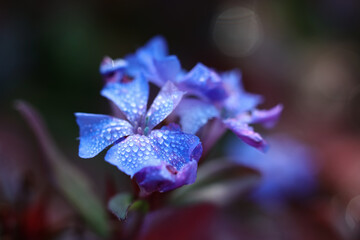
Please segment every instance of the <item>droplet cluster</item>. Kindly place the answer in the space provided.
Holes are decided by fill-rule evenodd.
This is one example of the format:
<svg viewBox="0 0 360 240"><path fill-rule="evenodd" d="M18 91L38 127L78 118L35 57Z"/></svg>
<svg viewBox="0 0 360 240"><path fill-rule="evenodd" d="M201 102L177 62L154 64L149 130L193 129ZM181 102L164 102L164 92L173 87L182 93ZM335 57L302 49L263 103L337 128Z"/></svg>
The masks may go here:
<svg viewBox="0 0 360 240"><path fill-rule="evenodd" d="M96 155L109 145L115 142L121 138L132 134L133 130L132 126L125 120L118 119L105 115L96 114L76 113L77 121L80 128L80 141L79 154L81 157L88 158L92 157Z"/></svg>
<svg viewBox="0 0 360 240"><path fill-rule="evenodd" d="M147 136L136 134L128 137L123 141L110 148L105 158L109 162L117 166L122 171L131 176L142 169L149 166L159 166L165 163L169 164L177 170L180 171L183 167L186 164L192 160L199 160L197 159L191 159L192 152L198 144L200 144L198 137L178 131L160 130L154 130Z"/></svg>
<svg viewBox="0 0 360 240"><path fill-rule="evenodd" d="M151 130L154 127L166 118L174 109L177 105L181 99L184 93L183 92L178 90L172 83L168 82L161 90L155 99L147 113L146 117L147 116L149 120L148 122L148 126Z"/></svg>
<svg viewBox="0 0 360 240"><path fill-rule="evenodd" d="M149 136L151 142L158 150L158 155L160 155L163 160L169 164L174 167L179 171L185 164L192 160L190 158L192 152L196 146L200 143L198 137L178 131L160 130L153 130Z"/></svg>
<svg viewBox="0 0 360 240"><path fill-rule="evenodd" d="M148 98L149 90L148 84L141 74L130 83L118 84L120 83L110 83L105 86L101 93L104 96L113 101L126 116L129 121L136 127L141 119L141 117L145 115Z"/></svg>
<svg viewBox="0 0 360 240"><path fill-rule="evenodd" d="M143 135L136 134L128 137L123 141L117 144L110 149L105 157L105 160L115 165L122 171L131 176L143 168L149 166L156 166L160 164L161 160L157 154L158 151L156 149L151 143L149 138Z"/></svg>

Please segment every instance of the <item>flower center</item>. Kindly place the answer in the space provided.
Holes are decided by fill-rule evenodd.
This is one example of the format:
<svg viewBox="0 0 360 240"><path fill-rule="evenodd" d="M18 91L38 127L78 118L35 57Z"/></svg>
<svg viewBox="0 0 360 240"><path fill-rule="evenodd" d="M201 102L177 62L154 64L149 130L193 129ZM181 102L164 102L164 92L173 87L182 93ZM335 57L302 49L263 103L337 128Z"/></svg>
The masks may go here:
<svg viewBox="0 0 360 240"><path fill-rule="evenodd" d="M138 127L136 130L136 134L145 135L146 137L149 133L149 129L150 131L149 127L141 128L143 127Z"/></svg>

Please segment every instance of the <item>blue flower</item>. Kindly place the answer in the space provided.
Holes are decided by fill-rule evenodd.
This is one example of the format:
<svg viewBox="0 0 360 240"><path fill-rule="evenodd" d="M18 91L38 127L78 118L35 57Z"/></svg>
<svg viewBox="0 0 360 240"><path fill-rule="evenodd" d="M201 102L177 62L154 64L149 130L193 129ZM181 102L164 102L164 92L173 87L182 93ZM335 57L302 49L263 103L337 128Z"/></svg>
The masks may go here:
<svg viewBox="0 0 360 240"><path fill-rule="evenodd" d="M181 64L176 55L168 55L168 47L166 41L162 36L156 36L151 39L142 47L137 50L134 54L130 54L125 56L125 60L129 63L128 71L130 75L136 75L140 71L144 74L147 80L153 83L159 87L161 87L168 81L174 82L178 75L181 71Z"/></svg>
<svg viewBox="0 0 360 240"><path fill-rule="evenodd" d="M309 147L290 137L285 135L269 136L271 147L268 152L264 154L238 141L232 141L227 144L228 151L228 155L232 157L236 162L259 170L262 174L262 178L260 183L253 193L253 197L261 203L270 205L276 203L280 203L288 197L301 197L310 193L314 189L315 183L316 168L312 163L313 156Z"/></svg>
<svg viewBox="0 0 360 240"><path fill-rule="evenodd" d="M150 40L142 47L138 49L135 53L127 55L124 59L119 59L113 60L109 57L105 57L100 66L100 74L104 77L106 82L120 82L124 76L128 76L132 77L143 74L148 81L153 83L159 87L162 87L166 82L170 81L174 83L181 72L181 63L175 55L168 55L168 49L167 44L164 38L160 36L156 36Z"/></svg>
<svg viewBox="0 0 360 240"><path fill-rule="evenodd" d="M176 111L180 118L180 122L184 132L194 134L212 118L217 118L222 122L224 127L232 131L241 139L246 143L260 150L264 151L267 149L267 145L265 141L249 124L254 124L258 123L262 124L266 127L272 127L278 119L282 111L282 105L280 104L269 110L259 110L255 107L262 102L262 97L255 94L247 93L240 84L241 76L239 70L233 70L220 75L221 82L224 86L228 95L229 96L221 101L212 101L208 97L208 101L193 99L184 99L178 107Z"/></svg>
<svg viewBox="0 0 360 240"><path fill-rule="evenodd" d="M100 67L101 73L107 82L126 82L130 79L135 78L140 74L144 74L147 81L151 82L160 87L164 86L166 82L170 81L179 89L186 92L186 96L177 109L176 113L180 117L180 121L183 131L187 133L194 134L212 118L217 118L223 123L223 127L231 130L241 139L250 145L255 147L260 150L265 151L267 147L265 140L248 124L260 123L266 127L270 127L275 124L282 111L282 105L278 105L269 110L259 110L255 107L262 102L262 97L255 94L247 93L240 84L241 76L239 71L235 70L224 73L220 75L213 70L200 63L197 64L191 71L187 72L181 69L181 65L177 57L173 55L168 55L168 48L165 39L157 35L133 54L128 55L123 59L112 60L106 57Z"/></svg>
<svg viewBox="0 0 360 240"><path fill-rule="evenodd" d="M222 101L228 98L228 92L226 91L224 83L219 75L213 70L207 67L201 63L198 63L191 71L183 76L178 78L177 83L180 89L187 91L190 94L192 94L198 97L204 101L209 101L215 103Z"/></svg>
<svg viewBox="0 0 360 240"><path fill-rule="evenodd" d="M214 71L199 63L188 73L184 70L182 70L180 62L175 55L168 55L168 48L164 37L156 36L148 41L145 45L137 50L134 54L130 54L121 59L113 60L107 57L103 61L100 67L100 73L103 75L107 82L121 81L124 76L135 76L142 72L148 81L153 83L159 87L161 87L168 81L170 81L180 89L187 92L190 95L194 95L202 99L214 101L224 100L227 96L227 94L219 75Z"/></svg>
<svg viewBox="0 0 360 240"><path fill-rule="evenodd" d="M171 82L167 82L161 89L159 93L147 111L147 105L149 90L148 83L142 74L138 74L132 81L126 83L112 82L107 84L100 93L105 97L114 102L126 117L126 120L99 114L76 113L77 122L80 128L80 137L79 156L83 158L90 158L95 156L107 147L111 146L104 159L110 163L116 166L122 171L136 180L141 190L145 193L150 193L155 191L164 192L194 182L196 178L197 162L202 154L202 148L199 138L194 135L182 132L179 126L174 124L157 129L153 129L169 115L178 104L184 93L176 88Z"/></svg>

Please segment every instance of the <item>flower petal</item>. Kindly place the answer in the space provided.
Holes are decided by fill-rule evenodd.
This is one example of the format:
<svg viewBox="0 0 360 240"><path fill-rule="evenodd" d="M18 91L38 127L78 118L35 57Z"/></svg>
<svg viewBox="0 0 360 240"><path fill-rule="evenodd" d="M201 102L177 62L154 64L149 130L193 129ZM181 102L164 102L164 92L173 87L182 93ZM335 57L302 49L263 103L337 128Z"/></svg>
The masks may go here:
<svg viewBox="0 0 360 240"><path fill-rule="evenodd" d="M112 144L121 138L129 135L133 133L133 128L127 121L115 118L110 116L98 114L75 113L76 119L80 129L80 137L79 156L83 158L91 158L95 156L108 146Z"/></svg>
<svg viewBox="0 0 360 240"><path fill-rule="evenodd" d="M280 116L283 109L283 105L279 104L277 105L271 109L267 110L260 110L254 109L256 110L252 111L251 119L251 123L260 123L264 125L266 127L270 128L274 126L278 120Z"/></svg>
<svg viewBox="0 0 360 240"><path fill-rule="evenodd" d="M123 141L111 148L105 156L105 160L116 166L125 173L135 178L143 192L147 193L155 191L167 191L185 184L189 184L194 182L196 177L197 162L201 156L202 148L199 138L193 135L187 134L174 130L163 130L166 129L179 129L175 125L161 129L152 131L148 137L143 135L133 135L128 137Z"/></svg>
<svg viewBox="0 0 360 240"><path fill-rule="evenodd" d="M251 110L261 103L263 100L262 96L246 92L243 87L241 81L241 72L238 70L231 70L220 75L230 96L225 100L224 105L229 114L234 116L243 112Z"/></svg>
<svg viewBox="0 0 360 240"><path fill-rule="evenodd" d="M159 130L154 130L150 133L149 138L153 146L154 146L159 150L157 154L163 161L171 165L176 171L180 171L183 166L189 162L193 160L198 161L201 155L202 151L202 146L200 141L198 137L194 135L185 133L178 131L164 130L170 128L166 127Z"/></svg>
<svg viewBox="0 0 360 240"><path fill-rule="evenodd" d="M100 74L105 75L113 72L118 70L125 69L128 65L128 63L123 59L116 59L114 60L108 57L105 57L102 62L100 66Z"/></svg>
<svg viewBox="0 0 360 240"><path fill-rule="evenodd" d="M253 109L263 101L263 100L262 96L245 92L244 92L240 94L230 95L228 99L226 99L224 103L225 109L228 115L232 117L236 116L237 114L241 114L247 111L249 111Z"/></svg>
<svg viewBox="0 0 360 240"><path fill-rule="evenodd" d="M158 35L152 38L142 47L137 50L137 52L147 52L147 54L152 56L155 58L160 58L166 56L168 53L168 48L167 43L164 37Z"/></svg>
<svg viewBox="0 0 360 240"><path fill-rule="evenodd" d="M153 80L154 83L161 87L162 86L168 81L172 81L172 82L176 80L176 76L180 73L181 69L181 65L180 62L176 56L172 55L173 56L170 56L154 60L154 64L156 68L156 76L153 76L153 78L158 78Z"/></svg>
<svg viewBox="0 0 360 240"><path fill-rule="evenodd" d="M101 92L101 95L107 98L115 103L119 108L126 116L129 121L135 126L137 126L144 115L145 115L147 104L149 92L149 87L147 82L143 75L139 74L134 80L128 83L109 83L105 86Z"/></svg>
<svg viewBox="0 0 360 240"><path fill-rule="evenodd" d="M210 69L204 65L199 62L188 74L184 76L185 77L178 82L181 88L187 91L207 100L214 101L219 101L223 100L228 97L227 93L225 89L222 81L219 75L214 71Z"/></svg>
<svg viewBox="0 0 360 240"><path fill-rule="evenodd" d="M166 41L163 37L159 36L155 36L147 42L144 46L139 48L136 52L125 57L125 58L129 63L129 68L127 69L130 75L135 75L139 73L139 72L143 72L147 78L159 86L161 86L166 82L161 80L157 74L157 71L154 60L157 59L162 59L166 57L168 53L168 49Z"/></svg>
<svg viewBox="0 0 360 240"><path fill-rule="evenodd" d="M140 188L143 194L148 194L156 191L161 192L165 192L182 186L187 184L191 184L195 182L196 178L197 168L197 161L189 161L180 171L174 172L173 170L169 169L168 165L164 164L157 166L153 166L144 168L135 174L134 177Z"/></svg>
<svg viewBox="0 0 360 240"><path fill-rule="evenodd" d="M136 134L128 137L123 141L117 144L110 148L105 157L106 161L116 166L123 172L132 177L135 173L146 167L151 166L158 166L162 164L162 160L157 155L159 150L151 144L150 139L144 135L140 135Z"/></svg>
<svg viewBox="0 0 360 240"><path fill-rule="evenodd" d="M194 135L186 134L177 130L180 128L175 124L163 127L161 130L154 130L150 133L149 138L151 143L157 151L158 158L162 159L162 164L150 166L142 169L134 175L134 177L143 193L150 193L156 191L163 192L168 191L186 184L190 184L194 182L196 178L197 164L202 152L202 147L199 138Z"/></svg>
<svg viewBox="0 0 360 240"><path fill-rule="evenodd" d="M150 130L157 125L162 121L173 111L180 101L181 100L184 93L176 88L175 85L170 82L167 82L161 89L159 93L152 104L146 115L147 126Z"/></svg>
<svg viewBox="0 0 360 240"><path fill-rule="evenodd" d="M227 128L231 130L241 139L246 143L249 145L254 147L264 152L265 151L267 150L267 144L263 138L262 139L261 135L254 131L252 127L251 127L245 122L240 119L231 118L223 121Z"/></svg>
<svg viewBox="0 0 360 240"><path fill-rule="evenodd" d="M194 134L204 125L212 118L219 116L219 112L213 104L207 103L199 100L193 99L183 99L179 105L176 110L177 116L178 114L180 118L180 122L182 129L185 133Z"/></svg>
<svg viewBox="0 0 360 240"><path fill-rule="evenodd" d="M290 136L281 134L267 137L270 144L269 150L265 155L248 146L238 142L229 141L226 145L230 158L243 165L257 169L261 172L262 178L257 187L253 192L252 196L258 201L266 206L273 207L273 203L278 204L290 197L303 197L312 192L316 186L316 174L317 170L313 160L313 154L312 149Z"/></svg>

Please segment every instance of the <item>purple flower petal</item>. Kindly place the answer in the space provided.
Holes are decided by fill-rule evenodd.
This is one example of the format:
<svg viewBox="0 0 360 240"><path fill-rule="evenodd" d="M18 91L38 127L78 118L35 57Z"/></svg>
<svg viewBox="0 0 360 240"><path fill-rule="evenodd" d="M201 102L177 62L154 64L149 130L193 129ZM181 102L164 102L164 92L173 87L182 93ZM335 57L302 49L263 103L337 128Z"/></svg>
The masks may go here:
<svg viewBox="0 0 360 240"><path fill-rule="evenodd" d="M148 79L152 82L159 86L161 86L167 81L162 79L158 72L157 67L155 64L155 60L159 60L163 59L166 60L168 53L167 44L164 38L160 36L156 36L151 39L142 47L137 50L135 54L131 54L125 57L125 58L129 63L128 73L131 75L135 75L143 72Z"/></svg>
<svg viewBox="0 0 360 240"><path fill-rule="evenodd" d="M129 135L133 134L133 128L127 121L115 118L110 116L97 114L75 113L76 119L80 129L80 137L79 156L83 158L91 158L95 156L108 146L112 144L121 138Z"/></svg>
<svg viewBox="0 0 360 240"><path fill-rule="evenodd" d="M158 156L158 152L159 150L154 147L147 136L135 134L128 137L123 141L117 144L110 148L105 157L106 161L118 167L122 171L128 175L133 176L137 172L146 167L151 166L158 166L162 164L162 160Z"/></svg>
<svg viewBox="0 0 360 240"><path fill-rule="evenodd" d="M141 48L139 48L137 52L147 52L147 54L152 56L155 58L160 58L165 56L168 55L168 47L165 38L164 38L161 36L156 36L152 38L145 44L145 46Z"/></svg>
<svg viewBox="0 0 360 240"><path fill-rule="evenodd" d="M316 166L314 165L312 149L288 135L276 135L268 137L270 147L268 152L264 154L244 144L238 142L230 141L226 144L230 156L237 162L242 164L259 170L262 174L262 178L260 183L253 193L253 197L262 204L266 206L273 207L272 205L284 201L288 197L303 197L312 192L316 186Z"/></svg>
<svg viewBox="0 0 360 240"><path fill-rule="evenodd" d="M176 56L169 56L164 58L156 59L155 58L154 63L156 70L156 74L153 74L156 76L150 77L150 81L151 80L160 87L164 85L167 81L172 81L172 82L176 80L176 76L180 73L181 69L181 65L180 62Z"/></svg>
<svg viewBox="0 0 360 240"><path fill-rule="evenodd" d="M212 118L219 116L219 112L214 105L199 100L193 99L183 99L179 105L176 110L177 116L178 114L180 118L180 122L182 129L185 133L194 134L204 125Z"/></svg>
<svg viewBox="0 0 360 240"><path fill-rule="evenodd" d="M224 106L227 111L231 115L235 116L237 114L245 112L253 109L263 101L263 98L259 95L246 92L243 87L241 81L241 72L238 70L231 70L220 75L230 96L224 101Z"/></svg>
<svg viewBox="0 0 360 240"><path fill-rule="evenodd" d="M252 127L251 127L245 122L241 119L230 118L232 119L227 119L223 121L227 128L231 130L241 139L246 143L264 152L265 151L267 150L267 144L263 138L258 133L254 131Z"/></svg>
<svg viewBox="0 0 360 240"><path fill-rule="evenodd" d="M107 98L115 103L119 108L126 116L129 121L135 126L137 126L144 115L145 115L147 104L149 92L149 87L147 82L141 73L132 81L128 83L109 83L105 86L101 92L101 95Z"/></svg>
<svg viewBox="0 0 360 240"><path fill-rule="evenodd" d="M161 129L152 131L149 136L139 135L133 135L128 137L124 140L112 147L105 156L105 160L116 166L125 173L133 177L134 176L140 187L144 192L161 191L159 192L167 191L185 184L189 184L195 182L197 164L202 152L202 147L198 137L178 131L165 130L168 129L178 129L175 125Z"/></svg>
<svg viewBox="0 0 360 240"><path fill-rule="evenodd" d="M188 184L194 183L196 179L197 165L197 161L190 161L179 171L174 171L170 165L163 164L159 166L153 166L144 168L135 174L134 177L140 188L142 192L146 194L157 191L160 192L165 192L182 186Z"/></svg>
<svg viewBox="0 0 360 240"><path fill-rule="evenodd" d="M243 92L244 93L232 95L231 94L229 98L225 100L224 105L226 112L231 116L235 116L244 112L249 111L251 110L262 102L262 97L259 95Z"/></svg>
<svg viewBox="0 0 360 240"><path fill-rule="evenodd" d="M199 62L188 74L184 76L184 78L179 81L179 86L183 89L202 98L204 98L208 100L217 102L223 100L228 97L227 93L225 89L222 81L219 75L214 71L210 69L204 65Z"/></svg>
<svg viewBox="0 0 360 240"><path fill-rule="evenodd" d="M155 99L147 113L146 117L147 119L147 126L150 130L151 129L157 125L167 117L175 108L178 104L182 98L183 94L185 93L177 89L171 82L167 82L161 89L159 93Z"/></svg>
<svg viewBox="0 0 360 240"><path fill-rule="evenodd" d="M267 110L258 110L256 109L252 111L251 119L251 123L259 123L263 124L266 127L270 128L274 126L278 120L280 116L283 109L283 105L279 104L277 105L271 109Z"/></svg>
<svg viewBox="0 0 360 240"><path fill-rule="evenodd" d="M178 171L187 163L193 160L198 161L200 157L202 152L202 148L201 143L198 137L194 135L184 133L180 131L174 131L164 130L166 127L159 130L154 130L150 133L149 138L153 146L160 151L156 155L172 166Z"/></svg>

